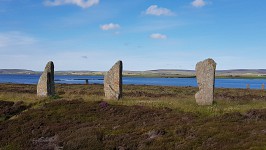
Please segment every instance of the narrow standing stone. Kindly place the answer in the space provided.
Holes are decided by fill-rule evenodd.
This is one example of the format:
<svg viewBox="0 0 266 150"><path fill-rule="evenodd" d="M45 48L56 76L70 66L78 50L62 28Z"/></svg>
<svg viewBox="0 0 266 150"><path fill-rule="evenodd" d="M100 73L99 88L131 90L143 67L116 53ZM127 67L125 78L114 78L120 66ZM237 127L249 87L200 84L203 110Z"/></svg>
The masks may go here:
<svg viewBox="0 0 266 150"><path fill-rule="evenodd" d="M250 89L250 84L247 84L246 87L246 89Z"/></svg>
<svg viewBox="0 0 266 150"><path fill-rule="evenodd" d="M262 84L262 87L261 87L263 91L265 88L265 84Z"/></svg>
<svg viewBox="0 0 266 150"><path fill-rule="evenodd" d="M53 96L55 93L54 76L54 65L52 61L49 61L46 66L44 71L41 76L38 82L37 89L37 96L44 96L42 97L49 96Z"/></svg>
<svg viewBox="0 0 266 150"><path fill-rule="evenodd" d="M214 94L215 75L216 66L216 62L212 59L209 58L196 64L196 73L197 81L199 88L199 92L197 92L195 96L197 104L200 105L211 105L213 104Z"/></svg>
<svg viewBox="0 0 266 150"><path fill-rule="evenodd" d="M114 99L118 100L118 99L122 98L122 69L123 71L122 61L118 61L106 74L104 78L104 86L105 98L108 99Z"/></svg>
<svg viewBox="0 0 266 150"><path fill-rule="evenodd" d="M89 83L88 79L85 79L85 84L88 85Z"/></svg>

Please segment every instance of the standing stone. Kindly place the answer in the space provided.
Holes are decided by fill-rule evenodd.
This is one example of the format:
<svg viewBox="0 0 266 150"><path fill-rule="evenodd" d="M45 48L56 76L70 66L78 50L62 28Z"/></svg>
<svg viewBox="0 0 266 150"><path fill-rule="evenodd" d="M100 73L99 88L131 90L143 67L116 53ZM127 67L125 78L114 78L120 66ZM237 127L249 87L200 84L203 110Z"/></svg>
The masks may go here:
<svg viewBox="0 0 266 150"><path fill-rule="evenodd" d="M108 99L114 99L118 100L118 99L122 98L122 70L123 66L122 65L122 61L118 61L106 74L104 78L104 86L105 98Z"/></svg>
<svg viewBox="0 0 266 150"><path fill-rule="evenodd" d="M87 79L85 79L85 84L88 85L89 84L89 80Z"/></svg>
<svg viewBox="0 0 266 150"><path fill-rule="evenodd" d="M210 58L203 61L197 63L196 68L196 75L197 81L199 88L199 92L197 92L195 96L197 104L200 105L211 105L213 104L214 94L215 73L216 67L216 63L212 58L211 60Z"/></svg>
<svg viewBox="0 0 266 150"><path fill-rule="evenodd" d="M265 84L261 84L263 85L261 87L263 91L265 88Z"/></svg>
<svg viewBox="0 0 266 150"><path fill-rule="evenodd" d="M41 97L49 96L53 96L55 93L54 76L54 65L52 61L49 61L46 66L44 71L41 76L38 82L37 89L37 96L43 96Z"/></svg>

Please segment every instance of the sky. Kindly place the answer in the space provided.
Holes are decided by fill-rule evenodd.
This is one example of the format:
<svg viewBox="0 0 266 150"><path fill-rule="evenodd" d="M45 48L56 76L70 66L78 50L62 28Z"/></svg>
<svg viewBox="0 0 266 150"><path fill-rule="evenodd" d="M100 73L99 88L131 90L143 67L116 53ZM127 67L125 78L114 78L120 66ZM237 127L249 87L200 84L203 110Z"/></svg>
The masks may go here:
<svg viewBox="0 0 266 150"><path fill-rule="evenodd" d="M53 61L55 65L55 70L79 70L108 71L116 61L122 60L124 70L132 70L136 71L158 69L195 69L196 63L208 58L213 58L217 64L217 69L266 69L266 0L261 0L0 0L0 69L28 69L38 71L42 71L48 61Z"/></svg>

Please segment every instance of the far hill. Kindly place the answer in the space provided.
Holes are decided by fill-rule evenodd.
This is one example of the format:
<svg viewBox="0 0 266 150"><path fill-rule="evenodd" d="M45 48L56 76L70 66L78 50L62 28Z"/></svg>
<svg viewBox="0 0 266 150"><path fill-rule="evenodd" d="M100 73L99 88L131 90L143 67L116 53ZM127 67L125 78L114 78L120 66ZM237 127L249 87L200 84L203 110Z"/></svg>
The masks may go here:
<svg viewBox="0 0 266 150"><path fill-rule="evenodd" d="M191 70L171 69L157 69L157 70L137 71L132 71L124 70L123 73L124 76L147 77L181 77L179 78L186 77L195 77L195 70ZM216 76L222 78L266 78L266 69L235 69L233 70L217 70L216 72ZM104 75L106 71L55 71L56 76L57 75ZM36 71L20 69L0 69L0 74L41 74L41 72L40 71Z"/></svg>
<svg viewBox="0 0 266 150"><path fill-rule="evenodd" d="M36 72L31 70L19 69L0 69L0 74L35 74Z"/></svg>

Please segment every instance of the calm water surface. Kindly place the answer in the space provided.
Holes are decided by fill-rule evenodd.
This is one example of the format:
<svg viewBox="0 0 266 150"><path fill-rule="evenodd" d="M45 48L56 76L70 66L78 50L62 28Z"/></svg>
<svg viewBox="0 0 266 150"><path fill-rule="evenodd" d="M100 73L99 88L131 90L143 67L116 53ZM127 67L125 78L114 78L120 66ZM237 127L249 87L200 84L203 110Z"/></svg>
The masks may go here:
<svg viewBox="0 0 266 150"><path fill-rule="evenodd" d="M197 83L195 78L153 78L133 77L123 77L123 84L147 85L151 85L172 86L190 86L197 87ZM250 88L255 89L260 89L262 84L266 84L266 79L216 79L215 82L215 87L230 88L246 88L246 84L250 84ZM86 83L84 79L89 79L89 83L92 84L103 84L103 76L76 76L70 75L66 76L62 75L56 75L55 78L55 82L57 83L78 84L82 84ZM10 83L31 84L37 84L39 79L40 75L0 75L0 83Z"/></svg>

